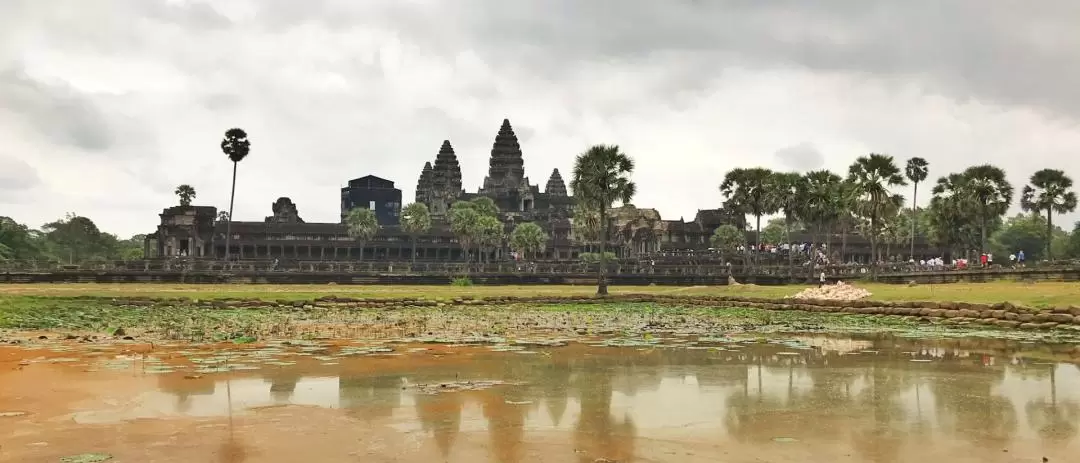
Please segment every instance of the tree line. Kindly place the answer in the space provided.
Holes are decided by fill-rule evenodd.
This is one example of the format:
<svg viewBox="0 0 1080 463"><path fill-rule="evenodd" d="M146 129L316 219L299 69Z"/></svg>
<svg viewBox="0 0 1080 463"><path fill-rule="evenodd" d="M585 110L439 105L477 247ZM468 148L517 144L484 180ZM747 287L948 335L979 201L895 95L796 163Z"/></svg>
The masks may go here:
<svg viewBox="0 0 1080 463"><path fill-rule="evenodd" d="M61 262L70 264L89 260L142 259L145 235L135 235L127 239L121 239L113 234L100 231L94 222L89 218L70 213L64 217L35 229L20 223L9 217L0 216L0 261L9 260L37 260Z"/></svg>
<svg viewBox="0 0 1080 463"><path fill-rule="evenodd" d="M1076 228L1070 235L1054 225L1055 216L1076 211L1077 201L1072 179L1061 170L1045 168L1032 174L1018 196L1001 168L988 164L975 166L939 177L932 186L929 206L923 209L916 205L920 187L929 179L929 163L919 156L908 159L902 169L893 157L885 154L870 154L856 159L844 176L825 169L804 173L775 171L765 168L737 168L726 173L719 188L724 198L724 208L754 217L755 244L790 242L791 232L800 231L810 234L814 245L827 242L838 234L843 242L851 233L863 236L870 242L872 261L906 260L914 256L915 239L922 238L934 246L950 250L955 257L976 253L1013 253L1023 248L1034 259L1077 256L1080 237ZM712 241L719 248L729 250L742 245L745 238L736 227L727 226L715 231ZM762 217L779 214L772 227L774 236L769 240L763 238ZM1006 220L1005 216L1016 199L1024 214ZM910 184L912 202L905 207L906 197L893 191ZM908 252L893 254L890 247L907 244ZM1032 234L1032 227L1043 228L1036 239Z"/></svg>

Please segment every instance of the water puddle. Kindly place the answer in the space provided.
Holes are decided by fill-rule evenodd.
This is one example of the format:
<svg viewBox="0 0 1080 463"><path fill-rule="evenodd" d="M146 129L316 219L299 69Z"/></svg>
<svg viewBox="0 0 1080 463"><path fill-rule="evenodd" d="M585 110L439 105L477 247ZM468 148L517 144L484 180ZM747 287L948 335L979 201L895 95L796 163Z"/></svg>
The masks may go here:
<svg viewBox="0 0 1080 463"><path fill-rule="evenodd" d="M912 461L1065 461L1080 449L1080 371L1071 360L1078 346L976 338L921 339L890 335L820 336L706 336L660 335L585 338L582 342L537 338L402 339L363 343L302 340L267 343L155 346L58 345L33 349L5 348L0 377L0 435L11 436L0 449L1 461L161 461L499 461L504 462L621 461Z"/></svg>

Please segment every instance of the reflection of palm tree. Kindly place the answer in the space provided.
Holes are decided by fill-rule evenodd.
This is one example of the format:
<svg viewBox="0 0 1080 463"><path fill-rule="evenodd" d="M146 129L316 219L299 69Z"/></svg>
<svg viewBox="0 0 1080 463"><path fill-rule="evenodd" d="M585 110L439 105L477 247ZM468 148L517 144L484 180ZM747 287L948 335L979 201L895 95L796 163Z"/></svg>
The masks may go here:
<svg viewBox="0 0 1080 463"><path fill-rule="evenodd" d="M895 400L897 395L904 387L904 370L897 368L888 368L881 364L890 359L881 357L891 357L896 351L894 347L887 351L874 356L872 365L869 372L870 387L860 397L860 401L872 409L873 427L862 430L856 434L855 445L866 461L885 462L896 461L901 439L895 432L895 422L903 420L904 411Z"/></svg>
<svg viewBox="0 0 1080 463"><path fill-rule="evenodd" d="M1069 442L1077 433L1077 427L1076 423L1080 422L1080 407L1074 401L1068 400L1059 403L1057 396L1056 373L1057 365L1049 366L1049 378L1050 398L1048 402L1045 398L1028 402L1025 406L1025 411L1029 421L1043 439L1057 443Z"/></svg>
<svg viewBox="0 0 1080 463"><path fill-rule="evenodd" d="M221 446L220 455L220 461L223 463L238 463L246 460L246 451L242 443L237 440L235 435L233 417L233 408L231 398L231 382L227 377L225 381L226 385L228 423L229 434L225 443Z"/></svg>
<svg viewBox="0 0 1080 463"><path fill-rule="evenodd" d="M580 450L579 460L583 462L593 462L599 459L619 461L631 461L633 457L633 448L636 428L631 418L627 415L619 422L614 422L611 413L612 384L614 370L609 367L612 358L589 358L584 362L581 374L576 377L575 387L578 392L581 410L574 435L575 448Z"/></svg>
<svg viewBox="0 0 1080 463"><path fill-rule="evenodd" d="M964 365L950 351L942 356L941 366L948 366L947 372L941 372L931 378L930 385L933 392L939 422L938 429L946 433L968 439L978 446L994 445L999 446L1006 444L1011 440L1017 426L1015 410L1011 401L1007 398L993 393L993 388L1002 378L1005 370L973 365Z"/></svg>

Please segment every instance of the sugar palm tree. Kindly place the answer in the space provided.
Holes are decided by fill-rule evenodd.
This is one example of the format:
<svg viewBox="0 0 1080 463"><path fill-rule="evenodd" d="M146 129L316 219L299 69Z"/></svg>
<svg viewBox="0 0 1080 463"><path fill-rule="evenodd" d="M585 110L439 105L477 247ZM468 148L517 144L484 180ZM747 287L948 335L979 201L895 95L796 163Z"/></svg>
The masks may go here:
<svg viewBox="0 0 1080 463"><path fill-rule="evenodd" d="M1052 260L1053 222L1052 218L1054 213L1065 214L1076 210L1078 204L1076 192L1072 191L1073 180L1061 170L1051 169L1043 169L1034 173L1030 179L1030 184L1024 187L1021 199L1021 206L1025 211L1038 212L1045 211L1047 219L1046 242L1048 260Z"/></svg>
<svg viewBox="0 0 1080 463"><path fill-rule="evenodd" d="M222 150L234 164L228 220L227 223L225 253L226 261L229 257L231 236L231 217L233 217L233 208L234 204L237 169L238 163L248 156L250 149L250 142L245 131L239 128L231 128L225 132L225 136L220 145Z"/></svg>
<svg viewBox="0 0 1080 463"><path fill-rule="evenodd" d="M892 156L873 153L867 156L860 157L850 166L848 179L854 189L855 194L860 198L861 212L870 222L869 230L871 245L871 258L872 264L876 264L879 258L877 247L877 237L882 213L892 200L889 187L902 185L906 183Z"/></svg>
<svg viewBox="0 0 1080 463"><path fill-rule="evenodd" d="M548 239L547 235L540 226L533 222L526 222L517 225L514 229L510 236L510 243L514 250L526 256L531 252L535 258L535 254L543 251Z"/></svg>
<svg viewBox="0 0 1080 463"><path fill-rule="evenodd" d="M607 261L605 245L608 239L609 223L608 210L617 201L626 204L630 203L636 191L636 186L630 179L634 166L632 159L624 153L615 145L595 145L576 157L571 186L575 198L583 204L585 208L597 210L600 220L600 226L598 235L600 260L597 294L605 296L608 292L605 274Z"/></svg>
<svg viewBox="0 0 1080 463"><path fill-rule="evenodd" d="M348 235L360 244L360 260L363 260L364 251L364 247L367 242L375 237L380 227L379 226L375 212L369 209L363 208L353 208L347 214L345 218L345 223Z"/></svg>
<svg viewBox="0 0 1080 463"><path fill-rule="evenodd" d="M827 244L830 242L831 231L841 217L841 191L843 187L843 180L839 175L827 170L811 171L804 175L804 180L801 184L803 191L799 194L803 202L802 216L809 226L814 227L811 243L814 247L818 242L816 236L823 235L823 242Z"/></svg>
<svg viewBox="0 0 1080 463"><path fill-rule="evenodd" d="M763 168L735 168L726 174L719 188L725 199L725 206L756 217L756 235L755 244L760 250L761 240L761 216L777 212L778 208L775 191L775 176L771 170ZM755 252L755 260L759 253Z"/></svg>
<svg viewBox="0 0 1080 463"><path fill-rule="evenodd" d="M918 157L913 157L907 160L905 171L906 178L913 183L913 194L911 207L912 213L909 256L910 260L914 258L914 243L916 234L917 212L917 196L919 183L925 181L929 174L928 163L924 158Z"/></svg>
<svg viewBox="0 0 1080 463"><path fill-rule="evenodd" d="M973 200L976 207L975 212L980 230L980 252L988 252L988 225L992 218L999 218L1007 212L1013 198L1013 186L1007 181L1005 171L995 166L987 164L968 168L962 174L962 187L965 195Z"/></svg>
<svg viewBox="0 0 1080 463"><path fill-rule="evenodd" d="M402 229L411 236L412 244L412 262L415 263L416 257L416 245L417 235L424 234L430 230L431 226L431 219L429 209L424 203L415 202L407 205L402 211Z"/></svg>
<svg viewBox="0 0 1080 463"><path fill-rule="evenodd" d="M187 184L184 184L177 186L174 192L179 198L181 206L190 206L192 200L196 197L196 193L195 189L191 186Z"/></svg>
<svg viewBox="0 0 1080 463"><path fill-rule="evenodd" d="M471 250L471 245L477 242L479 237L479 219L484 216L477 212L474 202L468 201L456 201L451 207L448 215L450 228L451 232L456 236L462 248L462 256L464 261L469 262L469 254Z"/></svg>
<svg viewBox="0 0 1080 463"><path fill-rule="evenodd" d="M964 176L959 173L952 173L938 179L932 190L933 195L928 210L931 238L939 244L946 245L955 250L960 250L966 252L978 246L976 242L969 239L971 226L976 220L972 198L966 196L964 188Z"/></svg>
<svg viewBox="0 0 1080 463"><path fill-rule="evenodd" d="M778 210L783 212L784 226L784 240L789 246L791 242L791 228L795 221L802 217L805 210L806 201L802 195L805 191L804 183L805 179L801 174L793 172L784 173L778 172L774 174L773 192ZM788 250L789 267L794 267L794 250Z"/></svg>

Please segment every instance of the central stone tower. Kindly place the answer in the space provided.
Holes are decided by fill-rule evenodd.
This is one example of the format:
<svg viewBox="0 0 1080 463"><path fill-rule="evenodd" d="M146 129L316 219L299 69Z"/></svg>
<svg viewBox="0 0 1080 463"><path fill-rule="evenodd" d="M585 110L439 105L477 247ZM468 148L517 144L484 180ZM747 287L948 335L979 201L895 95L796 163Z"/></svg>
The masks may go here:
<svg viewBox="0 0 1080 463"><path fill-rule="evenodd" d="M534 190L525 175L523 157L519 142L508 119L504 119L491 149L488 174L485 178L479 194L493 199L501 211L508 212L528 212L534 209Z"/></svg>

